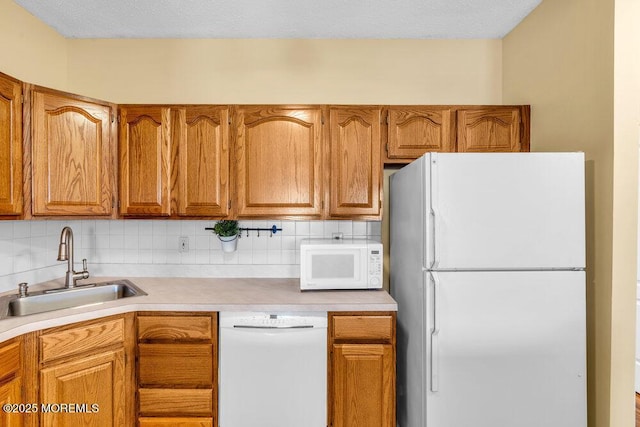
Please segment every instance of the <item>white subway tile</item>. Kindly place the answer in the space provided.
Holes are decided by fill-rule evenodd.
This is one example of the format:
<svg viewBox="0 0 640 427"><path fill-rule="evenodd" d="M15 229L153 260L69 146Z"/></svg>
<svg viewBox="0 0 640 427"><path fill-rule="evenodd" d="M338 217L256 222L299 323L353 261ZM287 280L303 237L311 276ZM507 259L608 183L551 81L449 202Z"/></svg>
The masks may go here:
<svg viewBox="0 0 640 427"><path fill-rule="evenodd" d="M322 237L324 234L324 221L320 220L316 220L314 221L310 221L309 224L310 224L309 235L311 237Z"/></svg>
<svg viewBox="0 0 640 427"><path fill-rule="evenodd" d="M14 261L12 256L2 256L2 260L0 263L0 276L9 275L14 273Z"/></svg>
<svg viewBox="0 0 640 427"><path fill-rule="evenodd" d="M365 221L353 221L352 224L352 234L354 237L358 237L362 238L366 236L367 234L367 222Z"/></svg>
<svg viewBox="0 0 640 427"><path fill-rule="evenodd" d="M136 249L132 249L128 248L123 251L124 255L124 263L127 264L138 264L140 261L139 255L139 251Z"/></svg>
<svg viewBox="0 0 640 427"><path fill-rule="evenodd" d="M381 222L379 221L368 221L367 224L367 235L370 236L381 236Z"/></svg>
<svg viewBox="0 0 640 427"><path fill-rule="evenodd" d="M139 221L135 220L125 220L123 225L123 233L127 236L136 236L138 235L139 227Z"/></svg>
<svg viewBox="0 0 640 427"><path fill-rule="evenodd" d="M152 242L153 246L152 248L154 251L159 250L163 250L167 249L167 244L166 235L162 234L154 234L152 237Z"/></svg>
<svg viewBox="0 0 640 427"><path fill-rule="evenodd" d="M155 220L157 221L152 221L152 234L157 236L160 235L166 235L167 233L167 221L159 220Z"/></svg>
<svg viewBox="0 0 640 427"><path fill-rule="evenodd" d="M196 233L196 228L201 225L203 229L205 226L205 221L200 221L187 220L183 221L180 221L180 234L184 236L195 237Z"/></svg>
<svg viewBox="0 0 640 427"><path fill-rule="evenodd" d="M31 233L30 226L30 221L16 221L14 224L14 231L13 238L15 239L26 238L30 237Z"/></svg>
<svg viewBox="0 0 640 427"><path fill-rule="evenodd" d="M282 249L283 251L288 250L295 250L296 248L296 237L294 236L283 236L282 239Z"/></svg>
<svg viewBox="0 0 640 427"><path fill-rule="evenodd" d="M166 223L166 234L171 235L179 235L181 232L181 221L173 220L174 221L169 220L165 221L161 221Z"/></svg>
<svg viewBox="0 0 640 427"><path fill-rule="evenodd" d="M339 232L339 221L335 221L329 220L328 221L324 221L324 237L327 238L331 238L333 233L335 233Z"/></svg>
<svg viewBox="0 0 640 427"><path fill-rule="evenodd" d="M265 250L254 250L253 253L253 257L252 264L256 265L257 264L263 265L268 263L268 252Z"/></svg>
<svg viewBox="0 0 640 427"><path fill-rule="evenodd" d="M195 249L198 250L209 250L210 248L210 237L208 236L196 236L195 241Z"/></svg>
<svg viewBox="0 0 640 427"><path fill-rule="evenodd" d="M267 264L281 264L281 262L282 258L281 251L267 251Z"/></svg>
<svg viewBox="0 0 640 427"><path fill-rule="evenodd" d="M289 264L291 265L296 264L296 251L294 250L283 250L281 253L282 258L281 259L282 264Z"/></svg>
<svg viewBox="0 0 640 427"><path fill-rule="evenodd" d="M110 220L109 223L109 234L112 235L123 235L124 233L124 221L122 220Z"/></svg>
<svg viewBox="0 0 640 427"><path fill-rule="evenodd" d="M266 238L267 244L267 248L269 252L280 251L281 251L282 247L282 237L280 236L274 236L276 235L269 237Z"/></svg>
<svg viewBox="0 0 640 427"><path fill-rule="evenodd" d="M13 235L14 225L15 221L0 221L0 243L4 240L8 240L13 239Z"/></svg>
<svg viewBox="0 0 640 427"><path fill-rule="evenodd" d="M218 249L216 250L212 250L208 253L210 253L210 264L223 264L223 255L222 250Z"/></svg>
<svg viewBox="0 0 640 427"><path fill-rule="evenodd" d="M252 263L252 251L245 251L238 249L238 263L241 264L245 264L247 265Z"/></svg>
<svg viewBox="0 0 640 427"><path fill-rule="evenodd" d="M31 223L31 236L45 236L47 233L47 226L46 221L38 220L32 220Z"/></svg>
<svg viewBox="0 0 640 427"><path fill-rule="evenodd" d="M123 233L118 235L110 235L109 238L109 248L112 249L124 249L125 247L124 241L124 237Z"/></svg>
<svg viewBox="0 0 640 427"><path fill-rule="evenodd" d="M139 249L149 250L153 249L153 236L149 235L140 235L138 238Z"/></svg>
<svg viewBox="0 0 640 427"><path fill-rule="evenodd" d="M142 249L138 251L138 259L139 263L146 264L151 264L153 259L153 251L149 249Z"/></svg>
<svg viewBox="0 0 640 427"><path fill-rule="evenodd" d="M285 236L294 236L296 233L296 223L293 221L282 221L281 225L282 231L282 235Z"/></svg>
<svg viewBox="0 0 640 427"><path fill-rule="evenodd" d="M296 232L296 236L308 236L310 233L310 222L308 221L297 221L295 226Z"/></svg>
<svg viewBox="0 0 640 427"><path fill-rule="evenodd" d="M208 250L195 250L196 257L195 262L197 264L209 264L210 258L210 251Z"/></svg>
<svg viewBox="0 0 640 427"><path fill-rule="evenodd" d="M338 232L339 232L343 233L343 237L347 238L348 237L352 237L353 235L353 230L352 221L344 220L340 221L338 221Z"/></svg>
<svg viewBox="0 0 640 427"><path fill-rule="evenodd" d="M108 220L96 220L95 225L96 227L95 231L96 235L109 235L110 233L110 221Z"/></svg>
<svg viewBox="0 0 640 427"><path fill-rule="evenodd" d="M252 240L252 248L254 251L259 250L267 250L268 239L269 239L268 235L265 237L262 233L259 238L255 232L254 232L252 236L250 237Z"/></svg>
<svg viewBox="0 0 640 427"><path fill-rule="evenodd" d="M234 252L229 253L225 252L222 252L222 257L224 265L225 264L238 264L238 252L236 251Z"/></svg>
<svg viewBox="0 0 640 427"><path fill-rule="evenodd" d="M195 264L196 259L196 255L195 251L191 251L184 253L180 253L180 264Z"/></svg>
<svg viewBox="0 0 640 427"><path fill-rule="evenodd" d="M152 235L153 233L153 221L147 220L143 220L139 222L138 227L138 234L141 235Z"/></svg>

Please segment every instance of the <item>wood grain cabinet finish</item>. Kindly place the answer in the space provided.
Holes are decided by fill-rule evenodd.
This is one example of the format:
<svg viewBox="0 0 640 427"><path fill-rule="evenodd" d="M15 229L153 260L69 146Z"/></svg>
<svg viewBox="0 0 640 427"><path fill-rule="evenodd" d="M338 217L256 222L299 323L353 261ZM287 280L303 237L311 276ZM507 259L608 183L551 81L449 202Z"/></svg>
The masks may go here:
<svg viewBox="0 0 640 427"><path fill-rule="evenodd" d="M133 425L134 421L134 382L133 365L127 361L133 359L134 338L133 334L134 314L126 314L118 316L54 328L38 333L39 373L39 401L41 405L65 403L77 404L80 409L76 412L62 411L39 412L39 423L43 426L76 426L115 427Z"/></svg>
<svg viewBox="0 0 640 427"><path fill-rule="evenodd" d="M115 176L114 158L115 152L115 135L112 131L112 107L107 103L92 101L73 95L36 87L31 94L32 109L31 113L32 123L32 214L36 216L41 215L87 215L108 216L112 214Z"/></svg>
<svg viewBox="0 0 640 427"><path fill-rule="evenodd" d="M140 216L149 217L170 215L170 172L169 168L170 154L170 133L171 119L170 108L154 106L121 106L120 111L119 135L120 181L120 213L124 216Z"/></svg>
<svg viewBox="0 0 640 427"><path fill-rule="evenodd" d="M0 345L0 405L11 404L21 404L25 402L22 396L22 371L21 367L22 355L22 338L17 338ZM24 418L21 412L15 411L16 412L2 410L0 413L0 426L13 427L23 427Z"/></svg>
<svg viewBox="0 0 640 427"><path fill-rule="evenodd" d="M381 213L382 181L381 144L380 124L381 118L381 109L377 107L330 107L330 181L329 196L330 204L329 217L365 217L379 220Z"/></svg>
<svg viewBox="0 0 640 427"><path fill-rule="evenodd" d="M322 212L322 161L323 157L322 142L322 107L249 106L239 106L236 110L235 118L236 158L236 182L237 212L238 216L320 216Z"/></svg>
<svg viewBox="0 0 640 427"><path fill-rule="evenodd" d="M387 154L390 159L407 158L417 158L427 152L449 152L454 151L455 141L455 117L451 107L425 106L390 106L387 111Z"/></svg>
<svg viewBox="0 0 640 427"><path fill-rule="evenodd" d="M395 353L396 338L395 331L395 313L329 313L329 346L328 411L329 425L336 427L395 427Z"/></svg>
<svg viewBox="0 0 640 427"><path fill-rule="evenodd" d="M192 427L217 425L217 313L169 313L141 312L137 317L138 355L137 359L138 409L138 421L140 426L177 426Z"/></svg>
<svg viewBox="0 0 640 427"><path fill-rule="evenodd" d="M41 426L92 426L96 427L113 426L126 426L126 399L131 397L125 394L125 349L115 349L66 361L41 370L40 375L40 394L42 404L57 403L72 403L87 406L76 413L71 413L64 411L58 411L42 412L41 417Z"/></svg>
<svg viewBox="0 0 640 427"><path fill-rule="evenodd" d="M0 216L16 216L22 213L23 194L22 189L22 100L22 86L20 82L10 77L0 73Z"/></svg>
<svg viewBox="0 0 640 427"><path fill-rule="evenodd" d="M177 159L171 167L176 171L171 175L177 177L177 182L172 191L173 196L177 201L177 215L182 216L194 216L225 217L229 212L229 108L212 106L173 107L171 112L172 124L171 134L174 150L177 149Z"/></svg>
<svg viewBox="0 0 640 427"><path fill-rule="evenodd" d="M529 151L528 134L528 110L520 106L489 106L476 108L462 108L457 110L457 152L508 152Z"/></svg>

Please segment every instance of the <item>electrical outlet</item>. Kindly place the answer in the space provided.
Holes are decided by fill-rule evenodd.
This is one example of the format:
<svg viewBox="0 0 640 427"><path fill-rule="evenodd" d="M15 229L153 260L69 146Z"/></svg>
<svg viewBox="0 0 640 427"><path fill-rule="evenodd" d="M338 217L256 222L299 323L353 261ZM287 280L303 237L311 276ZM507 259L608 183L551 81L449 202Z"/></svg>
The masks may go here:
<svg viewBox="0 0 640 427"><path fill-rule="evenodd" d="M189 252L189 238L186 236L180 236L179 239L179 245L178 247L179 253L185 253Z"/></svg>

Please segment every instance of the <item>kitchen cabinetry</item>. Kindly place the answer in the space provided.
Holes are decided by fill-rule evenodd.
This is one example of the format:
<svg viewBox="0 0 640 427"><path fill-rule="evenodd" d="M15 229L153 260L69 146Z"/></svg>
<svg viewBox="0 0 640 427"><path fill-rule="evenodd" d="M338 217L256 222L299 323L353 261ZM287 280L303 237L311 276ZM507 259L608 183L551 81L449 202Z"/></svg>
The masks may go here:
<svg viewBox="0 0 640 427"><path fill-rule="evenodd" d="M336 107L330 107L330 158L329 217L361 217L379 219L381 212L382 184L381 139L380 131L381 109L377 107Z"/></svg>
<svg viewBox="0 0 640 427"><path fill-rule="evenodd" d="M130 355L133 343L126 332L133 327L133 314L128 314L44 331L38 338L38 345L40 357L40 405L67 403L74 404L76 411L40 411L40 425L46 426L61 425L78 425L99 427L133 425L133 403L130 398L133 390L133 371L127 361L132 359Z"/></svg>
<svg viewBox="0 0 640 427"><path fill-rule="evenodd" d="M119 125L120 191L120 213L124 216L142 216L149 217L170 215L170 172L169 168L170 154L170 122L171 116L169 107L153 106L121 106L120 111Z"/></svg>
<svg viewBox="0 0 640 427"><path fill-rule="evenodd" d="M396 330L395 313L372 313L329 313L329 347L328 410L329 424L333 427L395 427L395 348Z"/></svg>
<svg viewBox="0 0 640 427"><path fill-rule="evenodd" d="M23 194L22 189L22 163L23 159L22 152L22 86L20 82L10 77L0 73L0 216L7 216L14 217L22 213Z"/></svg>
<svg viewBox="0 0 640 427"><path fill-rule="evenodd" d="M530 124L530 109L529 105L513 106L453 106L389 106L386 111L387 125L384 129L383 139L386 150L385 163L408 163L428 152L529 152Z"/></svg>
<svg viewBox="0 0 640 427"><path fill-rule="evenodd" d="M229 108L212 106L191 106L187 107L176 107L171 110L172 125L171 134L173 143L172 149L177 152L172 165L176 172L171 175L177 177L177 184L172 186L172 198L177 199L176 208L178 216L204 216L223 217L228 214L229 204Z"/></svg>
<svg viewBox="0 0 640 427"><path fill-rule="evenodd" d="M142 312L137 317L138 358L137 373L138 395L138 420L140 426L183 426L188 427L217 425L217 313L162 313Z"/></svg>
<svg viewBox="0 0 640 427"><path fill-rule="evenodd" d="M0 405L11 404L20 404L24 403L22 396L22 371L21 367L22 357L22 338L17 338L0 345ZM6 427L23 427L23 418L22 411L1 410L0 413L0 425Z"/></svg>
<svg viewBox="0 0 640 427"><path fill-rule="evenodd" d="M529 150L528 133L528 108L517 106L489 106L476 108L461 108L457 110L457 151L464 152L513 152Z"/></svg>
<svg viewBox="0 0 640 427"><path fill-rule="evenodd" d="M115 129L111 129L114 116L112 112L113 106L107 103L34 86L31 93L31 121L32 183L32 215L90 215L107 216L111 215L114 202L115 164Z"/></svg>
<svg viewBox="0 0 640 427"><path fill-rule="evenodd" d="M433 151L440 152L447 152L454 151L455 143L455 117L451 107L425 106L389 106L387 112L387 156L392 159L403 158L417 158L427 152Z"/></svg>
<svg viewBox="0 0 640 427"><path fill-rule="evenodd" d="M236 162L236 182L237 212L238 216L320 216L322 212L323 149L322 145L322 107L248 106L238 106L235 114Z"/></svg>

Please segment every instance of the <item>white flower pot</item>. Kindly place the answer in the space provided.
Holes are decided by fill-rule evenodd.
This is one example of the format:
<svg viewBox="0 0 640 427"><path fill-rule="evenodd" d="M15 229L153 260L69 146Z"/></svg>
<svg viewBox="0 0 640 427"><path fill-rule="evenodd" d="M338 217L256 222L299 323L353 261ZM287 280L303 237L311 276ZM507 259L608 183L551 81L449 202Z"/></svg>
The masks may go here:
<svg viewBox="0 0 640 427"><path fill-rule="evenodd" d="M232 252L236 251L237 247L238 235L233 235L235 236L218 236L221 242L223 252Z"/></svg>

